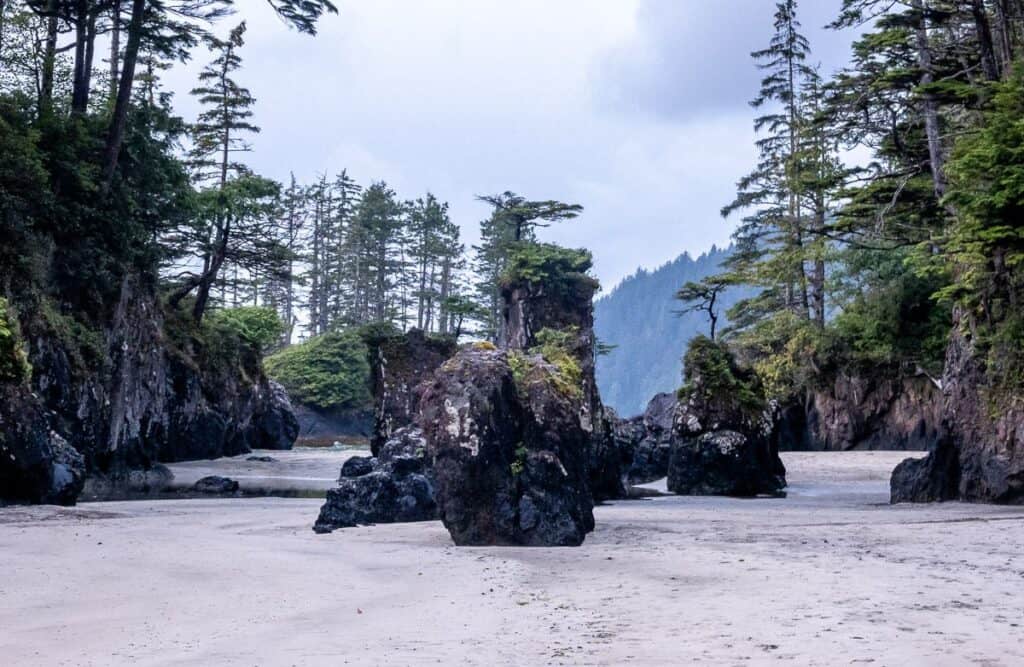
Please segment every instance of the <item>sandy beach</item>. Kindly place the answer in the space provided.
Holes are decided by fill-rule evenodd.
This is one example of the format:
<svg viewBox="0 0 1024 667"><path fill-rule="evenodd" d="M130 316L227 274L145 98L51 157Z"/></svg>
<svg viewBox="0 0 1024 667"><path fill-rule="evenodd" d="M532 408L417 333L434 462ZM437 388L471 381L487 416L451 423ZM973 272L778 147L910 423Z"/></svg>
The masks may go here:
<svg viewBox="0 0 1024 667"><path fill-rule="evenodd" d="M256 498L88 503L74 508L20 507L0 509L0 662L6 665L264 665L375 664L572 665L772 664L817 665L1020 665L1024 657L1024 508L956 504L890 507L887 503L888 471L906 455L894 453L784 454L790 481L789 498L769 500L662 497L609 504L596 509L597 529L579 549L455 548L439 522L357 528L320 536L310 530L321 502L314 498ZM317 477L308 466L298 477Z"/></svg>

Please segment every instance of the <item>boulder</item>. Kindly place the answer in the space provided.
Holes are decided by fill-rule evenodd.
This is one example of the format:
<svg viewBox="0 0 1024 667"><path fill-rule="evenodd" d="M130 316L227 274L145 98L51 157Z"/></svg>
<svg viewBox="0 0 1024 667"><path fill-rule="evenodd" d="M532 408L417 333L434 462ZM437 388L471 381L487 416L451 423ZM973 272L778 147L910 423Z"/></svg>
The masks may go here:
<svg viewBox="0 0 1024 667"><path fill-rule="evenodd" d="M247 443L251 449L280 450L291 450L299 434L299 424L290 402L287 392L284 387L275 381L267 380L267 396L260 402L258 410L251 419L246 434Z"/></svg>
<svg viewBox="0 0 1024 667"><path fill-rule="evenodd" d="M83 488L86 470L84 458L67 441L51 428L48 414L38 399L22 385L0 384L0 502L14 502L74 505Z"/></svg>
<svg viewBox="0 0 1024 667"><path fill-rule="evenodd" d="M759 456L764 450L763 443L754 442L746 435L733 431L719 430L704 433L694 438L683 440L672 447L668 470L668 490L679 495L718 495L744 497L763 495L779 496L786 485L783 475L766 473L766 468L770 469L770 465Z"/></svg>
<svg viewBox="0 0 1024 667"><path fill-rule="evenodd" d="M372 472L377 466L378 460L374 457L357 457L348 458L343 464L340 473L340 478L353 477L358 477Z"/></svg>
<svg viewBox="0 0 1024 667"><path fill-rule="evenodd" d="M437 508L434 498L434 483L429 466L425 464L426 449L422 433L413 426L395 431L392 438L382 447L379 457L355 457L346 461L342 469L338 488L329 491L313 529L318 533L328 533L340 528L381 523L408 522L433 520L437 518Z"/></svg>
<svg viewBox="0 0 1024 667"><path fill-rule="evenodd" d="M253 462L272 463L277 461L277 459L271 456L261 455L255 456L250 456L246 458L246 461Z"/></svg>
<svg viewBox="0 0 1024 667"><path fill-rule="evenodd" d="M594 524L588 480L588 450L591 435L580 422L582 395L559 381L558 370L537 356L469 347L444 364L425 387L420 399L420 419L437 482L437 502L441 519L457 545L579 546Z"/></svg>
<svg viewBox="0 0 1024 667"><path fill-rule="evenodd" d="M667 477L671 445L673 418L678 402L677 397L669 392L654 396L643 415L629 420L619 420L614 427L615 437L628 452L626 458L628 462L626 478L629 484L645 484Z"/></svg>
<svg viewBox="0 0 1024 667"><path fill-rule="evenodd" d="M229 478L214 475L202 478L193 485L193 489L195 492L212 495L231 495L235 494L240 490L240 486L238 482Z"/></svg>

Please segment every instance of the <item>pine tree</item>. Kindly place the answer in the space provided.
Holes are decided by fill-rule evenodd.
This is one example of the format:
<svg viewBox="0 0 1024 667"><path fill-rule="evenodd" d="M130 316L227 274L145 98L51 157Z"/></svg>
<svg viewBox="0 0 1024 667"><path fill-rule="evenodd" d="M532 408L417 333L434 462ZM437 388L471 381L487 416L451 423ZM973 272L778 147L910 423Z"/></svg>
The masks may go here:
<svg viewBox="0 0 1024 667"><path fill-rule="evenodd" d="M253 249L260 247L263 239L255 231L256 221L266 213L267 199L276 195L276 185L249 175L248 169L234 158L234 153L250 150L239 133L259 131L250 121L254 101L249 91L236 83L232 75L242 66L238 51L244 42L245 22L231 30L228 40L210 39L210 45L216 56L199 74L201 85L192 91L204 108L192 130L193 145L188 157L198 183L212 183L203 199L203 211L197 220L192 234L202 262L201 272L190 277L170 300L174 305L195 289L196 295L193 310L194 320L201 321L209 304L211 290L219 279L225 283L221 272L227 263L234 262L233 276L241 265L250 270L257 266L259 256ZM233 302L238 303L238 280L232 280ZM268 257L269 264L278 265L280 257Z"/></svg>
<svg viewBox="0 0 1024 667"><path fill-rule="evenodd" d="M799 31L796 0L786 0L777 4L774 23L775 33L768 48L751 54L765 73L759 94L752 102L753 108L768 110L755 120L755 130L766 133L757 142L760 157L757 169L740 181L736 200L722 210L725 217L738 210L752 211L742 221L734 235L738 248L728 265L736 281L763 287L760 297L737 305L734 323L744 327L784 308L806 320L811 315L805 261L806 222L804 218L801 165L797 157L801 147L800 129L805 122L801 115L800 92L803 82L815 74L806 63L810 50L809 42Z"/></svg>

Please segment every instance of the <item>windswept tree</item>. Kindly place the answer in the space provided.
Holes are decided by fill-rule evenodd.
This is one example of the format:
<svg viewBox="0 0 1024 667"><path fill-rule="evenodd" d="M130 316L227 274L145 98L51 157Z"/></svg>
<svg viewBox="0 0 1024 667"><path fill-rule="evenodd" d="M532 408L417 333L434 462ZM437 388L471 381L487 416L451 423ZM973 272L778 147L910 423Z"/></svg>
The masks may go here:
<svg viewBox="0 0 1024 667"><path fill-rule="evenodd" d="M576 218L583 210L582 205L568 204L554 200L538 201L530 201L512 192L507 191L498 195L478 196L477 199L493 206L495 220L510 227L513 232L513 241L524 241L537 227L547 227L552 223Z"/></svg>
<svg viewBox="0 0 1024 667"><path fill-rule="evenodd" d="M709 277L699 281L691 281L682 286L676 294L675 298L687 304L676 313L680 315L698 311L707 313L709 321L709 336L712 341L717 341L717 327L720 316L720 300L724 291L732 285L731 278L721 275Z"/></svg>
<svg viewBox="0 0 1024 667"><path fill-rule="evenodd" d="M236 153L250 150L242 135L259 131L251 122L254 100L249 91L235 81L234 74L242 66L239 50L244 43L245 22L232 30L226 40L208 38L215 57L199 74L200 86L192 90L203 108L191 132L193 145L188 157L197 182L209 184L202 197L202 213L195 222L190 234L201 261L200 272L192 274L171 298L171 303L176 304L194 290L193 318L198 322L202 320L208 306L211 292L227 262L234 259L250 268L259 256L242 252L235 240L247 240L258 247L261 239L243 226L269 214L267 198L274 195L275 184L250 175L248 168L235 157Z"/></svg>

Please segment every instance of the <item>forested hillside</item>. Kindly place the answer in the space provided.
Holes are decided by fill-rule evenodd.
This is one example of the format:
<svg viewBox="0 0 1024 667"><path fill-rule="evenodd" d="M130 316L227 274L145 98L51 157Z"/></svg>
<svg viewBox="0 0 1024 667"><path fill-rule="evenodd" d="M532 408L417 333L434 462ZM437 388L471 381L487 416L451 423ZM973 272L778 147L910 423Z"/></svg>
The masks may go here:
<svg viewBox="0 0 1024 667"><path fill-rule="evenodd" d="M598 382L603 399L621 415L628 416L640 413L654 394L678 390L682 380L682 357L688 341L698 334L709 332L708 316L701 312L680 313L682 306L674 297L682 285L691 281L698 281L718 272L731 250L714 248L694 259L687 253L652 271L642 269L627 278L595 303L595 330L601 344L615 347L599 357L597 362ZM725 293L721 301L723 309L728 309L744 296L749 296L749 291L737 288Z"/></svg>

